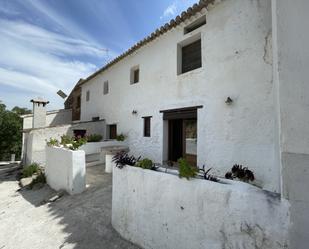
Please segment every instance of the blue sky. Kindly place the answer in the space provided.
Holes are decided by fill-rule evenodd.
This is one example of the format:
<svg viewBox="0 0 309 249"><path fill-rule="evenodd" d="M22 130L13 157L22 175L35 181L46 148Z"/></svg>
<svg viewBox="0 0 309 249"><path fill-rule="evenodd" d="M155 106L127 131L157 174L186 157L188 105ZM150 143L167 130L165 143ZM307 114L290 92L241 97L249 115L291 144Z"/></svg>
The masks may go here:
<svg viewBox="0 0 309 249"><path fill-rule="evenodd" d="M195 0L158 0L154 1L138 0L0 0L0 98L10 109L16 105L31 108L30 99L39 96L49 100L49 109L63 108L63 100L55 93L60 89L68 93L79 79L86 77L112 59L126 50L135 43L175 16L195 3Z"/></svg>

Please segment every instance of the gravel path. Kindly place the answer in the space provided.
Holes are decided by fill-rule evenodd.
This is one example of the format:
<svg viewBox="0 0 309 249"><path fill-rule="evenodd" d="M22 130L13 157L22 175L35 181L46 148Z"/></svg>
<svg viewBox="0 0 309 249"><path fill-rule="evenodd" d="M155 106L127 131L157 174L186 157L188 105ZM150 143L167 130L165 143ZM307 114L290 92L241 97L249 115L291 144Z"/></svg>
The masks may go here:
<svg viewBox="0 0 309 249"><path fill-rule="evenodd" d="M65 195L60 199L52 203L42 204L42 202L56 193L47 186L37 190L19 190L18 180L16 180L17 166L11 165L11 167L0 165L0 249L47 249L52 248L73 249L119 248L132 249L139 248L134 245L121 238L111 225L112 178L110 174L103 173L103 166L87 167L87 189L84 193L73 196Z"/></svg>

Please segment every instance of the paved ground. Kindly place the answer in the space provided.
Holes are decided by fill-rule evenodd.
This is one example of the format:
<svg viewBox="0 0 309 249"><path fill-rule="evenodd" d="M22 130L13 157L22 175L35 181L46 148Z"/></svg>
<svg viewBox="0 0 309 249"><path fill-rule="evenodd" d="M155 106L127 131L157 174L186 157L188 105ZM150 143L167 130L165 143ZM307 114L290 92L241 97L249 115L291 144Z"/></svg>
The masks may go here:
<svg viewBox="0 0 309 249"><path fill-rule="evenodd" d="M121 238L111 225L111 196L112 188L111 184L112 180L111 175L103 173L103 166L87 167L87 180L88 188L84 193L73 196L66 195L54 203L42 204L43 200L55 193L47 186L38 190L25 190L19 191L18 181L16 181L16 171L17 165L6 166L0 164L0 249L38 249L61 248L65 249L72 248L76 249L117 248L133 249L139 248Z"/></svg>

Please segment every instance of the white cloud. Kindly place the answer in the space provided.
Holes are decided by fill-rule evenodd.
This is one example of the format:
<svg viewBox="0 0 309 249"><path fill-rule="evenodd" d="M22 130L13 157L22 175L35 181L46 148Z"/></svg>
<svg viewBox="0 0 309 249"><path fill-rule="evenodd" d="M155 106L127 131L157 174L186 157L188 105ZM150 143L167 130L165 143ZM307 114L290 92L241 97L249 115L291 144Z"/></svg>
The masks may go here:
<svg viewBox="0 0 309 249"><path fill-rule="evenodd" d="M54 24L56 24L61 27L69 33L67 34L73 35L77 35L90 42L99 46L94 39L85 32L77 25L73 22L59 14L52 8L48 6L47 2L38 0L29 0L24 2L25 5L30 5L37 11L41 12L44 16L45 18L49 18Z"/></svg>
<svg viewBox="0 0 309 249"><path fill-rule="evenodd" d="M95 45L80 39L72 38L58 33L52 32L37 26L28 23L15 21L16 22L0 19L0 27L5 27L5 29L0 30L0 34L1 34L5 37L9 37L20 42L27 43L31 42L31 46L36 48L38 50L45 51L47 50L56 54L60 55L63 53L72 55L76 55L81 54L102 57L104 54L103 50Z"/></svg>
<svg viewBox="0 0 309 249"><path fill-rule="evenodd" d="M6 27L0 29L0 98L5 102L9 95L6 91L7 87L16 89L20 96L22 91L26 94L32 92L34 96L26 96L17 100L15 105L25 106L29 102L23 103L19 101L38 96L42 96L54 102L49 107L58 108L62 108L63 100L56 95L57 90L61 89L68 93L79 79L88 76L97 69L95 65L91 63L84 62L72 56L90 56L96 58L103 59L105 53L94 45L83 40L74 38L50 31L28 23L17 21L11 21L0 19L0 27Z"/></svg>
<svg viewBox="0 0 309 249"><path fill-rule="evenodd" d="M160 16L160 19L163 20L174 18L175 16L179 14L183 11L190 7L195 3L198 1L196 0L176 0L168 6L163 12L162 16Z"/></svg>
<svg viewBox="0 0 309 249"><path fill-rule="evenodd" d="M177 7L176 2L174 2L165 9L162 16L161 15L160 19L170 18L172 17L176 14L177 10Z"/></svg>

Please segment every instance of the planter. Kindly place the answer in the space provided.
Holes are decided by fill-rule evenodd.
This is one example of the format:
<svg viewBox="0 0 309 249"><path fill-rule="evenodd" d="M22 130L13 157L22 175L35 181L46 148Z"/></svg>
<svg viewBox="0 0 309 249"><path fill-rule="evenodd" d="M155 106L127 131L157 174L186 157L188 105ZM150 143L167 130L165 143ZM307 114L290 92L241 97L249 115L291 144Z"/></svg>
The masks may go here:
<svg viewBox="0 0 309 249"><path fill-rule="evenodd" d="M106 151L102 148L104 148L112 146L125 146L127 142L112 140L107 140L109 141L93 142L88 142L80 147L79 150L81 150L85 151L85 154L89 157L95 158L95 162L91 163L87 163L88 166L90 166L102 164L106 163ZM112 167L110 171L111 173L112 171Z"/></svg>
<svg viewBox="0 0 309 249"><path fill-rule="evenodd" d="M116 145L114 146L109 146L103 147L101 148L102 154L103 156L105 153L105 172L108 173L112 173L113 169L116 165L113 161L113 158L117 153L122 152L129 152L129 147L121 145Z"/></svg>
<svg viewBox="0 0 309 249"><path fill-rule="evenodd" d="M63 148L57 147L50 147L46 146L46 165L45 170L46 178L48 185L52 188L56 190L64 190L70 194L75 194L83 192L85 190L86 182L85 178L86 174L85 167L85 152L81 150L74 151Z"/></svg>
<svg viewBox="0 0 309 249"><path fill-rule="evenodd" d="M223 180L219 183L198 179L186 180L174 175L133 167L126 166L122 169L114 167L113 176L112 225L123 237L145 248L173 248L184 249L209 248L213 249L232 248L254 249L259 248L275 249L284 248L287 243L287 236L289 220L289 206L287 201L280 200L279 196L262 190L248 184L235 181Z"/></svg>

